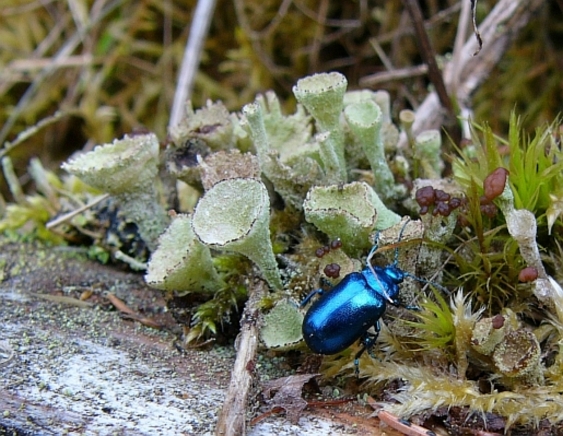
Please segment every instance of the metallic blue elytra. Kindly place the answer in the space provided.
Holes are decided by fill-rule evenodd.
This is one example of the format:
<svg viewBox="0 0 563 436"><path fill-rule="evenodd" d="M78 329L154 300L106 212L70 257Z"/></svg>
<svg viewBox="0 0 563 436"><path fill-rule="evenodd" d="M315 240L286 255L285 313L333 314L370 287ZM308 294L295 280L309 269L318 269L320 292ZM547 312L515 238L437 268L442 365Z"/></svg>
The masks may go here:
<svg viewBox="0 0 563 436"><path fill-rule="evenodd" d="M354 272L349 274L329 292L325 293L320 289L312 292L303 300L302 306L306 304L315 294L321 294L320 298L313 303L305 315L302 327L303 338L310 349L315 353L328 355L340 353L359 339L363 347L356 355L354 361L357 374L359 358L367 348L370 353L379 332L379 320L385 312L387 303L397 306L402 305L398 298L399 292L399 286L407 276L414 277L403 271L397 266L398 258L398 248L396 248L394 263L385 267L371 266L371 259L377 248L377 243L368 256L366 267L360 272ZM375 330L375 334L367 332L372 326ZM401 229L399 240L407 223ZM419 309L416 307L404 306L409 309Z"/></svg>

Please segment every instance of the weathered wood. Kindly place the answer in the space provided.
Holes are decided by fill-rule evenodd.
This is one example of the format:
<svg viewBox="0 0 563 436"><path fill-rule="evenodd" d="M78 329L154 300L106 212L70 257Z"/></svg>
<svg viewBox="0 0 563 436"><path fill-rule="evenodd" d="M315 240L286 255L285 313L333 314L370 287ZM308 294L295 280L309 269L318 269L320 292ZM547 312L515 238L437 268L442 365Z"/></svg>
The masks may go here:
<svg viewBox="0 0 563 436"><path fill-rule="evenodd" d="M62 247L47 248L36 244L7 243L0 239L0 436L87 435L105 435L146 436L212 435L216 425L218 412L225 397L235 356L232 346L179 351L174 345L177 325L167 311L161 293L145 286L142 275L101 265L86 259L79 250ZM248 433L253 436L260 436L283 432L297 435L338 434L345 427L352 431L351 424L332 417L311 419L307 412L297 426L289 424L283 415L275 415L251 428ZM123 319L105 295L110 292L114 294L130 308L157 321L164 329L158 330L145 327L141 323ZM354 430L360 435L374 434L371 427L379 424L365 419L361 425L354 421ZM88 306L76 305L83 291L94 291ZM44 294L63 298L50 299L38 298L32 294ZM235 402L244 405L244 398Z"/></svg>
<svg viewBox="0 0 563 436"><path fill-rule="evenodd" d="M191 435L211 433L215 424L215 409L221 404L235 354L230 348L218 347L211 349L178 351L173 345L176 323L166 311L160 292L147 288L141 275L104 266L88 260L76 250L63 247L45 247L34 244L5 243L0 241L0 318L2 322L0 330L1 361L0 374L0 435L118 434L123 435ZM114 293L136 311L157 320L166 328L160 330L146 328L140 322L125 321L104 296L108 291ZM86 306L75 304L84 290L94 291ZM36 298L38 294L55 298Z"/></svg>

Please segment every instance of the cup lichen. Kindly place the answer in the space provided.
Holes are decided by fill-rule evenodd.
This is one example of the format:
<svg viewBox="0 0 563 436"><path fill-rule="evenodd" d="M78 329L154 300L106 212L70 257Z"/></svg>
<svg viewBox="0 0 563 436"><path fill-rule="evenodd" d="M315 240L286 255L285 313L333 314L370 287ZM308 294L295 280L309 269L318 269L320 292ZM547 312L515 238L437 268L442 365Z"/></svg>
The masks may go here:
<svg viewBox="0 0 563 436"><path fill-rule="evenodd" d="M400 216L389 210L383 203L372 188L364 182L354 182L345 185L317 186L310 190L304 203L305 218L319 229L334 239L340 237L345 251L354 252L369 248L371 244L369 236L375 230L382 230L392 226L400 221Z"/></svg>
<svg viewBox="0 0 563 436"><path fill-rule="evenodd" d="M201 181L205 192L215 184L223 180L234 178L249 178L260 179L260 169L258 160L255 155L248 153L240 153L237 149L227 151L221 151L211 154L204 159L199 159L199 166L201 170Z"/></svg>
<svg viewBox="0 0 563 436"><path fill-rule="evenodd" d="M274 348L279 349L292 348L303 339L302 331L303 315L294 302L287 300L280 300L264 317L263 322L263 326L260 331L261 338L267 348Z"/></svg>
<svg viewBox="0 0 563 436"><path fill-rule="evenodd" d="M194 111L190 102L187 103L186 117L182 119L181 123L175 126L170 129L170 135L174 143L178 146L182 145L188 140L198 139L204 142L212 151L225 150L230 148L235 144L234 126L229 112L222 102L215 102L207 101L206 105L198 110Z"/></svg>
<svg viewBox="0 0 563 436"><path fill-rule="evenodd" d="M413 126L415 121L415 114L412 110L408 109L400 110L399 117L399 121L401 126L407 137L409 144L413 144L414 142Z"/></svg>
<svg viewBox="0 0 563 436"><path fill-rule="evenodd" d="M520 329L508 332L504 337L502 342L497 345L492 356L494 362L499 372L505 376L504 384L510 387L517 384L521 384L535 386L543 384L544 380L541 362L541 350L539 342L533 333L527 330Z"/></svg>
<svg viewBox="0 0 563 436"><path fill-rule="evenodd" d="M259 268L262 274L271 287L276 290L281 290L283 286L270 239L269 223L270 215L270 202L267 189L261 181L255 179L235 178L221 181L215 184L199 201L194 212L192 223L194 232L203 244L218 250L237 252L244 255L253 261Z"/></svg>
<svg viewBox="0 0 563 436"><path fill-rule="evenodd" d="M157 249L151 255L145 277L146 283L153 288L176 293L181 296L191 292L202 293L214 293L219 289L222 283L214 266L209 248L201 243L195 235L192 229L190 216L185 214L177 214L166 231L160 236Z"/></svg>
<svg viewBox="0 0 563 436"><path fill-rule="evenodd" d="M395 184L394 177L386 160L384 146L381 134L383 119L382 111L377 104L370 100L365 100L348 105L344 110L344 115L353 134L361 145L367 157L373 172L375 182L374 186L376 191L384 200L404 195L405 191L404 187Z"/></svg>
<svg viewBox="0 0 563 436"><path fill-rule="evenodd" d="M347 178L344 150L344 137L340 122L340 118L343 107L343 99L348 85L347 80L342 74L335 72L310 75L299 80L293 88L293 92L298 102L303 105L315 120L318 132L327 134L321 143L320 154L328 183L346 182Z"/></svg>
<svg viewBox="0 0 563 436"><path fill-rule="evenodd" d="M421 168L422 177L433 179L439 179L445 166L443 161L441 158L442 144L440 132L437 130L428 130L422 132L416 136L414 143L415 149L415 156L418 160Z"/></svg>
<svg viewBox="0 0 563 436"><path fill-rule="evenodd" d="M272 183L277 191L288 205L297 210L301 210L303 199L308 189L321 179L322 175L318 163L314 158L315 150L308 155L304 153L300 158L296 158L295 154L291 153L286 164L281 159L278 151L272 148L272 144L279 140L272 140L270 133L274 128L268 129L265 120L265 106L258 101L244 106L242 112L244 117L243 126L247 125L250 132L250 136L254 145L261 171ZM300 145L305 148L305 144Z"/></svg>
<svg viewBox="0 0 563 436"><path fill-rule="evenodd" d="M116 140L112 143L95 147L93 151L80 155L63 164L61 168L78 177L88 184L115 197L120 202L121 212L137 224L141 237L152 252L156 247L158 238L165 229L169 221L167 214L158 201L156 189L159 159L159 143L156 135L151 133L131 136L125 135L123 139Z"/></svg>

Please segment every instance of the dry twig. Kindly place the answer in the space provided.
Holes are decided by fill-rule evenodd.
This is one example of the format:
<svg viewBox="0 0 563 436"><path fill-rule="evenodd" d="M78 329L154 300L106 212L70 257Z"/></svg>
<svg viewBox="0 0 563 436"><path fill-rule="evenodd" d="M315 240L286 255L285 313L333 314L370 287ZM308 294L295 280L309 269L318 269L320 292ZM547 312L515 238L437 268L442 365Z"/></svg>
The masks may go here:
<svg viewBox="0 0 563 436"><path fill-rule="evenodd" d="M121 314L123 319L127 319L139 322L145 326L157 329L161 329L163 327L157 322L149 317L144 317L129 307L121 300L112 293L108 293L106 297L110 302Z"/></svg>
<svg viewBox="0 0 563 436"><path fill-rule="evenodd" d="M190 99L192 88L196 73L199 68L201 54L215 7L215 0L199 0L193 17L190 29L190 34L186 46L177 85L169 123L169 127L177 126L184 115L186 102Z"/></svg>
<svg viewBox="0 0 563 436"><path fill-rule="evenodd" d="M445 86L442 74L436 62L436 56L427 33L425 29L423 15L417 0L402 0L411 18L414 28L421 55L425 63L428 67L428 71L430 80L434 86L441 104L447 111L450 117L454 119L455 115L452 103Z"/></svg>
<svg viewBox="0 0 563 436"><path fill-rule="evenodd" d="M249 288L249 298L246 304L241 322L241 329L237 355L225 401L221 412L219 416L215 435L220 436L237 436L246 434L246 409L249 392L252 385L253 371L251 370L256 357L258 334L257 318L259 313L258 304L266 293L267 287L265 282L256 280Z"/></svg>
<svg viewBox="0 0 563 436"><path fill-rule="evenodd" d="M521 30L530 20L535 12L545 3L541 0L500 0L481 25L481 33L483 41L483 47L478 56L473 56L478 44L474 38L470 38L461 49L459 56L459 64L455 70L459 72L454 77L454 67L448 63L444 69L444 81L450 94L454 96L461 107L467 106L471 95L482 82L487 79L492 69L499 61ZM444 114L436 92L431 92L417 110L413 130L414 135L428 129L439 129L444 123ZM399 148L405 148L408 144L407 135L402 133L399 143ZM451 85L457 82L459 85L455 88ZM457 59L455 53L453 58Z"/></svg>

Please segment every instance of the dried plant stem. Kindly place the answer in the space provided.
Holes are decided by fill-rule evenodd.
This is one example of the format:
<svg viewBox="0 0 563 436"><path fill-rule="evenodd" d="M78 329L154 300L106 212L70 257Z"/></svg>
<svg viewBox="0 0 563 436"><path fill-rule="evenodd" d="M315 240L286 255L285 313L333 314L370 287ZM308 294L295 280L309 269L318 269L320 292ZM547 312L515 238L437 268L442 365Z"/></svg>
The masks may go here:
<svg viewBox="0 0 563 436"><path fill-rule="evenodd" d="M417 38L417 42L420 48L421 55L428 68L429 77L436 90L438 96L442 106L446 109L452 119L455 118L454 108L445 86L442 74L436 62L436 56L425 28L422 12L419 5L418 0L402 0L408 12L412 21Z"/></svg>
<svg viewBox="0 0 563 436"><path fill-rule="evenodd" d="M34 135L41 129L54 123L58 121L64 117L71 116L79 113L79 110L67 110L63 111L57 111L52 115L45 118L41 120L34 125L19 133L17 137L13 140L9 142L5 142L2 149L0 149L0 158L5 156L15 148Z"/></svg>
<svg viewBox="0 0 563 436"><path fill-rule="evenodd" d="M1 159L1 163L4 176L9 189L14 199L17 204L24 205L28 204L28 203L19 180L14 170L13 164L10 158L6 156Z"/></svg>
<svg viewBox="0 0 563 436"><path fill-rule="evenodd" d="M196 73L199 68L200 59L203 46L205 40L208 32L210 23L214 12L216 0L199 0L192 20L189 37L186 46L177 85L171 114L169 123L169 127L173 127L178 125L180 121L185 115L185 107L186 103L191 97L192 88Z"/></svg>
<svg viewBox="0 0 563 436"><path fill-rule="evenodd" d="M104 194L89 202L89 203L51 221L46 224L46 229L51 229L63 223L68 221L77 215L89 209L98 204L109 197L109 194Z"/></svg>
<svg viewBox="0 0 563 436"><path fill-rule="evenodd" d="M471 15L471 4L467 1L462 3L462 7L459 18L457 30L452 57L450 71L452 75L452 82L449 87L450 91L458 88L459 73L459 69L461 65L460 58L464 46L468 36L468 28Z"/></svg>
<svg viewBox="0 0 563 436"><path fill-rule="evenodd" d="M365 78L360 79L360 87L376 87L383 83L411 78L426 75L428 72L428 68L425 64L416 66L391 70L364 77Z"/></svg>
<svg viewBox="0 0 563 436"><path fill-rule="evenodd" d="M237 436L246 434L246 412L248 397L252 384L253 372L252 367L256 357L258 335L257 314L259 313L258 304L266 294L267 286L265 282L257 280L249 288L249 297L245 307L241 323L240 339L236 359L232 373L230 383L222 410L219 416L215 434L219 436Z"/></svg>
<svg viewBox="0 0 563 436"><path fill-rule="evenodd" d="M452 65L448 64L444 69L444 80L446 87L456 98L460 106L466 105L471 95L481 83L485 80L524 26L528 23L537 9L545 3L541 0L500 0L491 12L483 22L480 29L483 41L483 47L478 56L473 56L478 47L477 41L472 37L465 43L459 56L459 64L456 69L458 72L454 78ZM440 128L444 121L445 116L436 92L431 92L416 111L416 119L413 125L413 134L415 135L425 130ZM408 140L406 134L402 133L399 143L399 147L404 148L408 146ZM459 84L457 88L453 89L452 85L456 80Z"/></svg>
<svg viewBox="0 0 563 436"><path fill-rule="evenodd" d="M138 271L145 271L147 268L147 264L139 261L136 259L124 253L120 250L116 250L114 253L114 257L118 260L119 260L129 265L133 270Z"/></svg>

